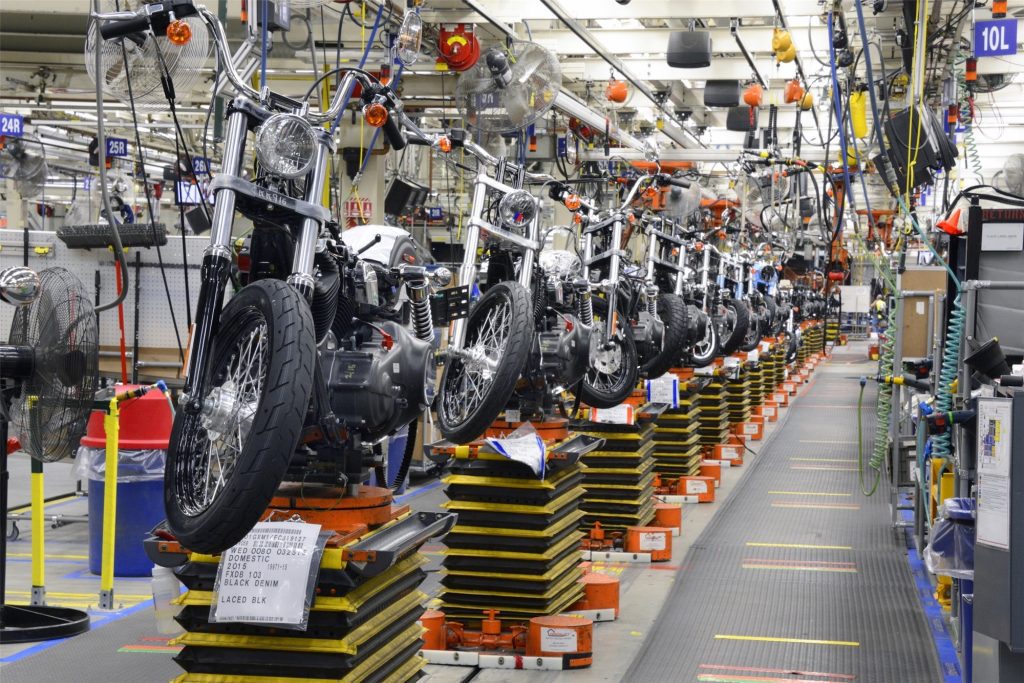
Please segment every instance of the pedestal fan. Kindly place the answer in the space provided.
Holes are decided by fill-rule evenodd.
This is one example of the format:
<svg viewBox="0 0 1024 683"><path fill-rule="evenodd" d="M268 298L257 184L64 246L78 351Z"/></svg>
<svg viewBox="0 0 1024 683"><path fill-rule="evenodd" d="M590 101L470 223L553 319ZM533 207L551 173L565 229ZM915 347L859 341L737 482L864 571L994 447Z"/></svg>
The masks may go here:
<svg viewBox="0 0 1024 683"><path fill-rule="evenodd" d="M50 462L73 456L79 439L84 432L96 389L98 369L98 337L94 307L84 286L73 274L61 268L50 268L37 274L27 268L11 267L0 270L0 299L17 307L6 344L0 344L0 502L4 517L4 533L0 533L0 599L6 588L7 520L9 473L7 467L9 429L31 457L40 462ZM75 635L89 630L89 616L83 611L51 606L17 606L0 602L0 644L54 639Z"/></svg>

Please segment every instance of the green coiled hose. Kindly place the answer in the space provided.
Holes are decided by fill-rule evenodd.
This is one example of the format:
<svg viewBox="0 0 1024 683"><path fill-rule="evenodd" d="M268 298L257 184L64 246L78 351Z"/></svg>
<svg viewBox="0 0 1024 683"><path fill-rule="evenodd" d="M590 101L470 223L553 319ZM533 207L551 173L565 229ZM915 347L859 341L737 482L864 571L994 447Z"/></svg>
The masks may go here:
<svg viewBox="0 0 1024 683"><path fill-rule="evenodd" d="M966 57L961 50L958 50L955 57L957 84L957 96L960 118L965 128L965 135L964 139L966 159L971 169L977 176L977 182L984 182L983 168L974 134L973 115L973 109L966 77Z"/></svg>

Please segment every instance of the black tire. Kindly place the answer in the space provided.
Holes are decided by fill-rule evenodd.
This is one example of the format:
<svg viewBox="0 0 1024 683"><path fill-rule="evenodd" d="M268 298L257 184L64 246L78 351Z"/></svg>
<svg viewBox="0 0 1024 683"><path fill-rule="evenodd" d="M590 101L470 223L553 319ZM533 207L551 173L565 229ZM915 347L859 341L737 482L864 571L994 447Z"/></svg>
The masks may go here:
<svg viewBox="0 0 1024 683"><path fill-rule="evenodd" d="M588 365L587 373L578 385L580 400L589 406L599 408L612 408L622 403L633 391L639 380L638 356L632 327L628 324L626 315L620 313L619 336L612 341L619 361L615 373L603 373L594 367L593 358L604 343L604 323L607 313L607 302L603 299L595 297L593 301L594 315L594 326L591 338L591 361Z"/></svg>
<svg viewBox="0 0 1024 683"><path fill-rule="evenodd" d="M751 310L746 302L741 302L740 305L747 309L749 317L748 329L739 350L746 352L751 352L759 346L763 334L762 330L767 323L767 314L766 309L762 307L760 311L756 312Z"/></svg>
<svg viewBox="0 0 1024 683"><path fill-rule="evenodd" d="M720 346L717 326L714 321L709 319L706 325L705 335L704 339L700 340L691 347L691 362L696 367L705 367L711 364L720 353Z"/></svg>
<svg viewBox="0 0 1024 683"><path fill-rule="evenodd" d="M662 294L658 297L657 306L658 314L664 324L664 335L660 351L645 362L641 367L641 372L646 378L654 379L663 375L676 365L682 353L686 340L688 328L688 307L682 298L674 294Z"/></svg>
<svg viewBox="0 0 1024 683"><path fill-rule="evenodd" d="M796 361L802 340L795 334L787 333L785 364L791 364Z"/></svg>
<svg viewBox="0 0 1024 683"><path fill-rule="evenodd" d="M242 429L238 411L247 406L254 408L248 430L240 439L242 445L231 459L231 467L221 486L209 491L210 474L214 471L210 448L226 448L224 439L215 447L207 429L216 417L204 426L204 416L177 411L170 440L165 471L164 499L169 530L190 550L211 554L223 552L241 540L265 512L285 474L299 440L309 406L316 349L313 321L308 304L294 288L280 280L260 280L241 289L223 309L218 332L212 343L207 398L215 391L226 392L231 371L236 381L243 363L232 364L249 351L255 364L260 347L240 346L263 340L265 345L256 374L263 376L252 395L257 401L245 403L248 395L236 389L226 401L233 401L230 415L222 417L221 427ZM218 471L223 471L223 462L218 454ZM199 501L200 489L210 496ZM239 387L246 386L244 377Z"/></svg>
<svg viewBox="0 0 1024 683"><path fill-rule="evenodd" d="M473 370L460 358L451 357L445 367L436 404L438 426L445 439L455 443L467 443L479 437L498 417L507 405L524 370L532 342L534 326L530 293L519 283L510 281L493 284L475 304L467 321L465 343L467 350L477 343L489 313L496 310L508 316L508 322L504 327L504 335L492 353L497 365L479 393L475 403L469 402L469 393Z"/></svg>
<svg viewBox="0 0 1024 683"><path fill-rule="evenodd" d="M725 355L735 352L743 342L749 325L749 314L746 305L733 299L729 299L722 303L722 309L715 317L715 321L719 328L719 333L721 352Z"/></svg>
<svg viewBox="0 0 1024 683"><path fill-rule="evenodd" d="M764 295L763 297L767 313L766 319L767 323L765 331L767 336L774 337L778 336L782 330L783 322L779 308L772 296Z"/></svg>

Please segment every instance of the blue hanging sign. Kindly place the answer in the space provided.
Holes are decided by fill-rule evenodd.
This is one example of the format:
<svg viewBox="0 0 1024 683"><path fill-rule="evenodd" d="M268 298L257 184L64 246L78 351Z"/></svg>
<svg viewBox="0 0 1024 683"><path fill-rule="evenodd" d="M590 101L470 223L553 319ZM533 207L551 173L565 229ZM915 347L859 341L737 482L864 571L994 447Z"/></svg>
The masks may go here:
<svg viewBox="0 0 1024 683"><path fill-rule="evenodd" d="M5 113L0 112L0 135L15 137L22 137L24 130L24 120L22 115Z"/></svg>
<svg viewBox="0 0 1024 683"><path fill-rule="evenodd" d="M193 174L197 176L210 174L210 159L203 157L192 157Z"/></svg>
<svg viewBox="0 0 1024 683"><path fill-rule="evenodd" d="M128 140L123 138L118 138L108 137L106 140L106 157L128 157Z"/></svg>
<svg viewBox="0 0 1024 683"><path fill-rule="evenodd" d="M980 57L1010 55L1017 54L1017 18L995 20L979 21L975 24L974 39L974 57Z"/></svg>

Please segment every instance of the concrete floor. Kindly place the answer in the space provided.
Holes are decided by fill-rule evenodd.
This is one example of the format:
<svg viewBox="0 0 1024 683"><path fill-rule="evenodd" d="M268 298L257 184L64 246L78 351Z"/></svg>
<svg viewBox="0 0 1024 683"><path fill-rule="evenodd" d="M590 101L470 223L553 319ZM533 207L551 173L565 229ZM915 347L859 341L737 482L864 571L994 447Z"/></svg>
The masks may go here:
<svg viewBox="0 0 1024 683"><path fill-rule="evenodd" d="M92 618L93 631L70 641L0 646L0 678L5 683L28 683L74 675L77 681L130 680L134 683L169 681L181 672L171 658L174 649L167 646L167 637L157 633L151 607L149 578L125 578L115 581L118 611L106 612L96 609L100 580L88 570L88 524L75 523L46 530L47 580L48 603L88 610ZM749 468L723 469L723 479L714 504L684 505L682 534L675 539L671 562L646 565L599 563L593 569L621 579L620 619L595 625L594 667L569 674L464 669L456 667L429 666L430 682L443 683L472 679L484 683L526 679L540 683L568 676L579 682L621 680L654 622L673 582L681 579L685 554ZM31 528L27 520L18 523L20 534L9 546L7 601L27 604L31 588ZM436 510L445 499L439 480L420 480L401 499L417 510ZM11 456L12 509L28 502L29 465L24 453ZM47 465L46 496L75 492L76 484L70 463ZM422 549L431 560L423 590L432 597L438 590L442 546L435 542ZM49 504L46 514L84 515L87 511L87 498L73 497ZM785 423L786 414L784 409L779 422L768 425L764 440L771 439ZM766 441L751 443L752 451L757 451ZM96 657L82 657L83 649Z"/></svg>

